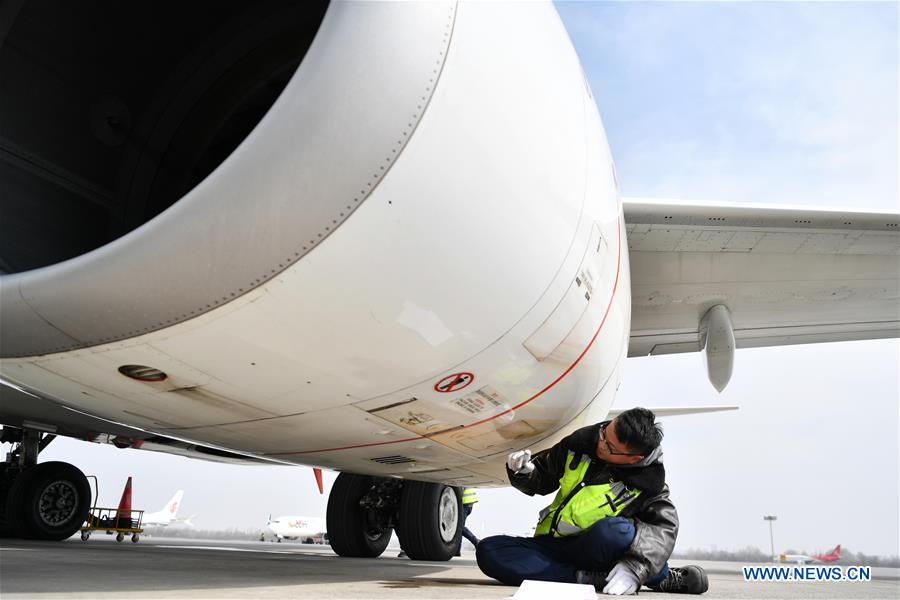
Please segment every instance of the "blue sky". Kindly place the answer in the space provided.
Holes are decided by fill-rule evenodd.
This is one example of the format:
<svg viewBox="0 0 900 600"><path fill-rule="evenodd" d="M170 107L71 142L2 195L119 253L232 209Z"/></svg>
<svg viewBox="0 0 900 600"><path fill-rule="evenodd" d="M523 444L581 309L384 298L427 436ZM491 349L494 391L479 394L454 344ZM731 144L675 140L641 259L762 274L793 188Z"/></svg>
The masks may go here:
<svg viewBox="0 0 900 600"><path fill-rule="evenodd" d="M603 118L624 195L724 202L761 202L898 210L898 5L894 3L581 3L556 4L587 74ZM740 412L666 420L665 450L669 481L683 521L678 547L768 548L769 536L762 514L777 514L776 549L828 550L838 542L853 550L881 554L898 553L898 342L891 340L739 351L731 385L720 397L707 382L699 354L627 360L618 405L741 404ZM126 475L135 474L135 505L156 511L179 486L185 488L184 509L200 527L262 526L268 513L325 515L325 497L317 494L310 470L303 468L225 466L58 439L47 450L45 460L69 460L102 477L101 498L115 504ZM529 498L509 489L483 491L471 523L478 533L526 533L549 498Z"/></svg>
<svg viewBox="0 0 900 600"><path fill-rule="evenodd" d="M897 138L898 120L897 39L898 7L897 3L709 2L563 2L556 5L572 38L599 105L616 162L623 194L703 200L880 207L897 206Z"/></svg>

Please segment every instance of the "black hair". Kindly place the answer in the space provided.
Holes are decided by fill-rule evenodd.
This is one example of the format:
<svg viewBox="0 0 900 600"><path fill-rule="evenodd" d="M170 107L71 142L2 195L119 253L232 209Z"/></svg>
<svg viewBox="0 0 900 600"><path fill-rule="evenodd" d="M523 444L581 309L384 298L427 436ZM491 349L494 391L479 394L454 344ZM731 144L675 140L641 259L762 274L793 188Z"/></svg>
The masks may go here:
<svg viewBox="0 0 900 600"><path fill-rule="evenodd" d="M655 450L661 443L663 436L663 432L661 424L655 422L655 414L647 408L636 407L623 412L615 418L615 431L619 440L630 449L635 452L646 455Z"/></svg>

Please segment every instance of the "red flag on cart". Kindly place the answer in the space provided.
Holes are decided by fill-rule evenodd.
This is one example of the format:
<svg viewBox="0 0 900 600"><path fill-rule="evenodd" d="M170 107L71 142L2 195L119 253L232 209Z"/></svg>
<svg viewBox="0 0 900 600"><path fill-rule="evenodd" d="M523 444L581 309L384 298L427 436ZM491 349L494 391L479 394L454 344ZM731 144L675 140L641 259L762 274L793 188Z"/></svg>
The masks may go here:
<svg viewBox="0 0 900 600"><path fill-rule="evenodd" d="M323 494L323 487L322 472L320 468L313 468L314 474L318 488L321 494Z"/></svg>
<svg viewBox="0 0 900 600"><path fill-rule="evenodd" d="M117 513L117 528L132 528L132 478L130 475L128 478L119 503Z"/></svg>

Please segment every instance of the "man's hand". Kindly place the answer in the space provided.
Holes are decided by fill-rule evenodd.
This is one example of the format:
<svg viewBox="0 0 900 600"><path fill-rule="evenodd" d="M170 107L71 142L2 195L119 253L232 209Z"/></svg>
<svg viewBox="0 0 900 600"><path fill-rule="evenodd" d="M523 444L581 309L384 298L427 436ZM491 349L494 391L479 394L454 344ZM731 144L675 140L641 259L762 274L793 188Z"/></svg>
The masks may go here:
<svg viewBox="0 0 900 600"><path fill-rule="evenodd" d="M617 563L609 573L605 580L609 583L603 589L603 594L616 595L625 595L634 594L640 586L637 578L628 567L621 563Z"/></svg>
<svg viewBox="0 0 900 600"><path fill-rule="evenodd" d="M523 451L513 452L508 456L507 465L515 474L526 474L531 473L534 469L534 464L530 461L531 455L531 450L521 450Z"/></svg>

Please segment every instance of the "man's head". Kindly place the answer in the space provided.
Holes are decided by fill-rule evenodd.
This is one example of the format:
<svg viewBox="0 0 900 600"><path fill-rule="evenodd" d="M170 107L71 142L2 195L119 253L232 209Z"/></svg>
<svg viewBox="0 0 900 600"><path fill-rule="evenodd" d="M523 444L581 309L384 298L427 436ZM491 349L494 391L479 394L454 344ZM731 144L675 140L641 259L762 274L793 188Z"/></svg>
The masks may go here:
<svg viewBox="0 0 900 600"><path fill-rule="evenodd" d="M638 462L658 447L662 440L663 434L661 426L655 422L655 416L653 412L647 409L638 407L623 412L601 429L597 447L597 456L608 463L625 465Z"/></svg>

